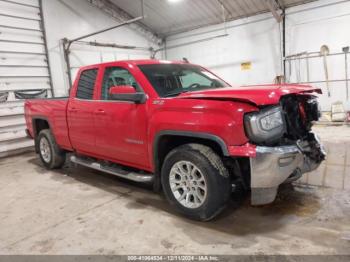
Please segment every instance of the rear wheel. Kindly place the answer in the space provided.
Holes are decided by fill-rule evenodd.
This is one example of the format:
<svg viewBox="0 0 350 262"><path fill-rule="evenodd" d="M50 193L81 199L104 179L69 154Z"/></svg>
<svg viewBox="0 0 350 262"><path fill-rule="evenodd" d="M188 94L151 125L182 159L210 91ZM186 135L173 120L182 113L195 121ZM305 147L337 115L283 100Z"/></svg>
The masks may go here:
<svg viewBox="0 0 350 262"><path fill-rule="evenodd" d="M166 197L171 204L175 206L177 210L186 216L192 219L206 221L212 219L222 211L226 205L230 197L232 189L230 176L221 159L210 147L198 144L187 144L174 149L170 152L165 159L162 169L162 184L164 191Z"/></svg>
<svg viewBox="0 0 350 262"><path fill-rule="evenodd" d="M37 140L38 145L38 149L41 160L45 166L46 167L50 169L53 169L60 168L64 165L66 156L65 152L59 148L55 141L54 137L49 129L47 129L40 131Z"/></svg>

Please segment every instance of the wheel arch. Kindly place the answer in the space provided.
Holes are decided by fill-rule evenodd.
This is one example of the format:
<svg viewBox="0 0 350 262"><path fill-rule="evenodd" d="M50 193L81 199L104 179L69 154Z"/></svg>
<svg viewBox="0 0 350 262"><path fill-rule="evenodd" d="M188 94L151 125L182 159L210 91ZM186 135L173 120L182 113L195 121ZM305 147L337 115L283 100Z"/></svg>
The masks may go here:
<svg viewBox="0 0 350 262"><path fill-rule="evenodd" d="M39 149L37 141L38 136L41 130L48 129L52 130L49 120L46 117L42 116L33 116L32 119L33 136L35 143L35 152L38 153L39 151Z"/></svg>
<svg viewBox="0 0 350 262"><path fill-rule="evenodd" d="M161 188L160 173L164 160L167 154L173 149L179 146L190 143L196 143L206 145L210 147L218 154L222 156L229 156L228 149L224 140L217 136L212 134L206 133L196 132L182 131L166 130L158 133L155 137L153 145L153 161L155 177L154 188L156 191L160 191Z"/></svg>

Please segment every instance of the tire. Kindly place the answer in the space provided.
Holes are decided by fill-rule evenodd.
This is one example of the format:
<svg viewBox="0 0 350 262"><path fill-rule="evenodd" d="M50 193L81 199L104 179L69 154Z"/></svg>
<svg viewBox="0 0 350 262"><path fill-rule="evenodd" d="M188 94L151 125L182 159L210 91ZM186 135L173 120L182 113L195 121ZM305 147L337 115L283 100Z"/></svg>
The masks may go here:
<svg viewBox="0 0 350 262"><path fill-rule="evenodd" d="M185 144L174 149L167 155L164 161L161 172L162 187L167 200L175 207L177 211L191 219L202 221L207 221L212 219L220 213L226 206L231 195L232 189L230 176L221 159L210 147L198 144Z"/></svg>
<svg viewBox="0 0 350 262"><path fill-rule="evenodd" d="M51 169L56 169L60 168L64 165L66 157L66 153L58 147L52 134L50 130L49 129L45 129L41 131L40 132L37 138L37 146L39 153L40 158L46 168Z"/></svg>

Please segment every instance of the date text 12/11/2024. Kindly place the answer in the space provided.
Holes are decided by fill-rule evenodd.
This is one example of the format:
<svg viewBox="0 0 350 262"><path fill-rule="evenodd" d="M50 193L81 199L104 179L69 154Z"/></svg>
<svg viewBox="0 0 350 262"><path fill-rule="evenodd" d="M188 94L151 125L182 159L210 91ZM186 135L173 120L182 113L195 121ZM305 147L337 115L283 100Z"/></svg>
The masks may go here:
<svg viewBox="0 0 350 262"><path fill-rule="evenodd" d="M180 256L176 255L176 256L171 255L169 256L165 256L159 255L161 256L154 255L156 256L128 256L127 260L130 261L217 261L220 259L216 256L202 255L190 256L192 255L186 256L188 255Z"/></svg>

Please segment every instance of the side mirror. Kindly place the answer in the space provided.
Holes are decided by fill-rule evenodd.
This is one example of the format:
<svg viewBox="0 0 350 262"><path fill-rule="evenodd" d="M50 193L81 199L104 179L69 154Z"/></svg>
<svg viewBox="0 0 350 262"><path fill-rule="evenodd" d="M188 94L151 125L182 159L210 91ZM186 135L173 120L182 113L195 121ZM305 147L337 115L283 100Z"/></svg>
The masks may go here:
<svg viewBox="0 0 350 262"><path fill-rule="evenodd" d="M123 85L125 86L114 86L109 89L109 96L111 100L128 101L138 104L146 103L145 102L147 98L145 94L141 92L136 92L135 88L132 86Z"/></svg>

